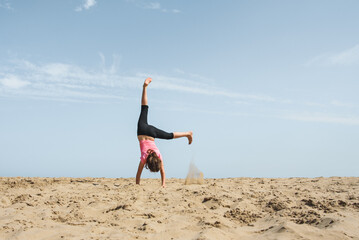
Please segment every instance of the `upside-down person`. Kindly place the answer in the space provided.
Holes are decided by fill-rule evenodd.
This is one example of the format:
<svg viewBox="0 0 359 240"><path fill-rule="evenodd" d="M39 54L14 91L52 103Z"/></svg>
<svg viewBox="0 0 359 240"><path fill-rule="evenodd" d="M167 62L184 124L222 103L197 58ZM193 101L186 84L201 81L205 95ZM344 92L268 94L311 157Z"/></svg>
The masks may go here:
<svg viewBox="0 0 359 240"><path fill-rule="evenodd" d="M148 169L152 172L156 172L160 171L162 184L162 187L165 187L165 174L163 160L159 150L158 149L155 144L155 138L163 139L167 139L167 140L176 138L187 137L190 145L192 142L192 131L186 132L173 132L169 133L148 124L147 119L148 112L147 87L151 83L152 79L147 77L143 85L142 99L141 106L141 111L140 116L138 122L137 132L137 136L139 141L141 153L141 157L136 176L136 184L139 184L142 171L144 167Z"/></svg>

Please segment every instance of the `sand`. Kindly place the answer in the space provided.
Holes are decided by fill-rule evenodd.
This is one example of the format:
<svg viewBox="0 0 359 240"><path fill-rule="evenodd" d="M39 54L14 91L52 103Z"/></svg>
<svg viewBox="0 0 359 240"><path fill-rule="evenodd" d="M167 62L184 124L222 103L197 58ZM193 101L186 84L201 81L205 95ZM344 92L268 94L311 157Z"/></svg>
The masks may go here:
<svg viewBox="0 0 359 240"><path fill-rule="evenodd" d="M136 185L134 178L125 179L91 178L16 178L0 177L0 239L155 239L311 239L359 239L359 178L332 177L328 178L294 178L284 179L250 178L204 179L203 184L184 185L185 179L167 179L167 189L160 188L160 179L142 179L141 185Z"/></svg>

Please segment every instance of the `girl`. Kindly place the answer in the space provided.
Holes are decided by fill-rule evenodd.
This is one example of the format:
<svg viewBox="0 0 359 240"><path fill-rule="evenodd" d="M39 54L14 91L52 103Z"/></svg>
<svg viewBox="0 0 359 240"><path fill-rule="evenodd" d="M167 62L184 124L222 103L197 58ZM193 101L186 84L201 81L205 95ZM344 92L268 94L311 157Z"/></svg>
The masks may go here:
<svg viewBox="0 0 359 240"><path fill-rule="evenodd" d="M155 138L166 139L172 139L176 138L187 137L190 145L192 142L192 131L186 132L177 132L169 133L159 129L147 123L148 108L147 95L147 88L152 80L151 78L147 78L145 81L143 86L141 111L138 123L137 134L140 146L141 154L140 162L138 168L136 176L136 184L140 184L140 177L144 166L152 172L156 172L160 171L162 183L162 187L165 187L165 174L162 156L159 151L154 142Z"/></svg>

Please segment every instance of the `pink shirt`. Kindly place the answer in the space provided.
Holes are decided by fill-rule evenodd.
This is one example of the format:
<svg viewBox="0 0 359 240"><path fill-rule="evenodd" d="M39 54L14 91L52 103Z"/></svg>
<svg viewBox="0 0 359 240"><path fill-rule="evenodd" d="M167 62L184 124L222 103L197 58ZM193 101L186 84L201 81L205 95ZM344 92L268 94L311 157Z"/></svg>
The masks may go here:
<svg viewBox="0 0 359 240"><path fill-rule="evenodd" d="M140 159L143 164L145 164L147 159L148 153L146 152L150 149L154 151L161 160L162 160L162 156L161 156L160 152L155 144L155 142L151 140L141 140L140 143L141 157Z"/></svg>

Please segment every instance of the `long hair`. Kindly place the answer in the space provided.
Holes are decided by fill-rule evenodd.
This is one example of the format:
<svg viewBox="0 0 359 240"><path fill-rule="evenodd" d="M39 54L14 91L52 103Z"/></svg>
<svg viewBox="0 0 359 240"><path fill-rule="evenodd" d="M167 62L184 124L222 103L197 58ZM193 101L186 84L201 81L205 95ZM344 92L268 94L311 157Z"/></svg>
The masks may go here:
<svg viewBox="0 0 359 240"><path fill-rule="evenodd" d="M147 150L148 154L145 165L145 168L150 170L152 172L158 172L160 170L161 166L161 159L157 156L156 152L151 149Z"/></svg>

